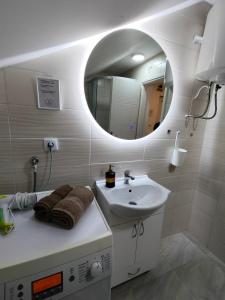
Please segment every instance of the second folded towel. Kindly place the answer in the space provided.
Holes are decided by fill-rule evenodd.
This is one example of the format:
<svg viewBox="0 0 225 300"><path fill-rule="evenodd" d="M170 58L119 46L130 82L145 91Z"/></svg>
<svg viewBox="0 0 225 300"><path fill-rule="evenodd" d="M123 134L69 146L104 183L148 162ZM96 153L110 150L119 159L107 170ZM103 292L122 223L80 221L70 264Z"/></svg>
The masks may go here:
<svg viewBox="0 0 225 300"><path fill-rule="evenodd" d="M67 185L63 185L58 188L52 193L50 195L43 198L34 205L35 217L36 217L40 220L45 221L51 221L51 216L52 208L70 192L74 189L71 186Z"/></svg>
<svg viewBox="0 0 225 300"><path fill-rule="evenodd" d="M80 186L76 186L73 190L69 192L65 198L57 203L56 204L53 208L52 211L52 222L62 227L67 229L71 229L79 220L84 212L91 203L93 200L94 196L91 190L87 189L86 187Z"/></svg>

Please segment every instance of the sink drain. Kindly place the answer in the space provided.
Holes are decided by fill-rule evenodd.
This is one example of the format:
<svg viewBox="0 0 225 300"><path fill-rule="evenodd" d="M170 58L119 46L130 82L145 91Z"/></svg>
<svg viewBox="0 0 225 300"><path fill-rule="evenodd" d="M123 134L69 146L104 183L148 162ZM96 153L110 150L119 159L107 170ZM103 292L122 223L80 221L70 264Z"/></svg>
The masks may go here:
<svg viewBox="0 0 225 300"><path fill-rule="evenodd" d="M137 205L137 203L133 201L130 201L129 204L132 205Z"/></svg>

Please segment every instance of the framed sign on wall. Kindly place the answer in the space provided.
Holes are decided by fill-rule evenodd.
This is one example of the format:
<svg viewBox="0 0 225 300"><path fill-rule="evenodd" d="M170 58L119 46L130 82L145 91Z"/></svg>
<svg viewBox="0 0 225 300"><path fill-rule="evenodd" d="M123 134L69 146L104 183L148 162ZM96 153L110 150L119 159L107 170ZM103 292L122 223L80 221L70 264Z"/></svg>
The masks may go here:
<svg viewBox="0 0 225 300"><path fill-rule="evenodd" d="M57 79L49 78L37 77L36 81L37 87L37 103L38 109L47 109L60 110L61 108L60 102L61 98L60 91L60 81Z"/></svg>

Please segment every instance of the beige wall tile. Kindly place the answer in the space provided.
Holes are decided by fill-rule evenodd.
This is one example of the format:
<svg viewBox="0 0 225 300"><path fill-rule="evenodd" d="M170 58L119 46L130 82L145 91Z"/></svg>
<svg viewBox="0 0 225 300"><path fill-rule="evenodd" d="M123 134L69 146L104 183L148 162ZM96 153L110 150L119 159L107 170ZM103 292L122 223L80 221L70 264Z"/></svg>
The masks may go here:
<svg viewBox="0 0 225 300"><path fill-rule="evenodd" d="M223 218L225 215L225 200L224 193L224 189L223 187L223 192L222 192L220 197L217 202L217 205L215 213L215 217L219 217Z"/></svg>
<svg viewBox="0 0 225 300"><path fill-rule="evenodd" d="M162 230L162 234L161 238L167 237L168 236L172 234L173 234L172 231L172 223L174 216L174 211L172 210L167 210L165 214L164 215Z"/></svg>
<svg viewBox="0 0 225 300"><path fill-rule="evenodd" d="M223 187L223 183L214 178L207 177L200 174L199 178L198 179L198 190L206 194L210 197L219 199L221 195Z"/></svg>
<svg viewBox="0 0 225 300"><path fill-rule="evenodd" d="M163 185L170 190L175 192L190 189L195 189L196 181L196 175L195 173L191 173L185 175L175 176L160 178L158 180L159 183Z"/></svg>
<svg viewBox="0 0 225 300"><path fill-rule="evenodd" d="M37 191L49 190L54 189L61 185L65 184L69 184L73 186L78 184L85 185L90 185L90 169L89 165L83 165L81 166L56 166L52 168L52 174L51 179L49 184L47 183L49 174L49 168L44 168L42 167L38 169L37 180ZM33 184L32 171L33 170L25 168L23 169L16 169L15 182L16 186L16 190L22 192L31 192Z"/></svg>
<svg viewBox="0 0 225 300"><path fill-rule="evenodd" d="M224 158L225 154L225 144L223 141L216 139L208 139L206 140L205 140L203 145L201 157L201 164L204 168L205 163L208 166L215 164L225 164Z"/></svg>
<svg viewBox="0 0 225 300"><path fill-rule="evenodd" d="M6 194L15 193L15 186L14 181L12 169L11 171L5 170L0 170L0 194Z"/></svg>
<svg viewBox="0 0 225 300"><path fill-rule="evenodd" d="M90 140L78 139L59 139L59 151L53 153L54 166L68 166L73 165L75 166L85 164L89 164ZM29 168L31 165L31 157L36 155L39 159L39 166L44 167L49 162L50 156L43 148L43 139L12 139L12 150L15 167L20 168Z"/></svg>
<svg viewBox="0 0 225 300"><path fill-rule="evenodd" d="M1 172L8 171L12 171L15 166L12 160L12 156L11 149L10 139L0 139L0 170Z"/></svg>
<svg viewBox="0 0 225 300"><path fill-rule="evenodd" d="M224 240L225 226L224 215L223 218L219 217L217 217L213 220L212 229L208 246L211 251L223 261L225 261L225 245Z"/></svg>
<svg viewBox="0 0 225 300"><path fill-rule="evenodd" d="M194 195L193 208L194 211L198 211L199 210L204 213L213 218L215 215L218 204L218 199L214 198L211 197L204 193L197 190L196 190Z"/></svg>
<svg viewBox="0 0 225 300"><path fill-rule="evenodd" d="M166 209L165 212L163 226L162 233L162 237L164 237L183 231L187 230L189 222L191 211L191 202L190 204L186 204L181 206L179 206L173 209Z"/></svg>
<svg viewBox="0 0 225 300"><path fill-rule="evenodd" d="M193 93L193 89L194 83L193 76L191 76L185 72L174 68L173 71L174 90L174 95L184 97L192 97ZM175 84L178 83L179 81L179 84ZM174 96L173 101L175 98Z"/></svg>
<svg viewBox="0 0 225 300"><path fill-rule="evenodd" d="M169 160L174 144L174 140L172 139L165 139L167 140L161 139L150 139L150 140L146 142L145 148L144 157L145 160L158 159L165 159Z"/></svg>
<svg viewBox="0 0 225 300"><path fill-rule="evenodd" d="M49 137L74 138L90 138L90 121L88 117L80 111L68 110L56 111L38 110L32 107L24 106L10 106L9 111L10 117L11 131L12 137L17 138L38 138Z"/></svg>
<svg viewBox="0 0 225 300"><path fill-rule="evenodd" d="M112 143L111 141L100 139L96 140L94 138L91 142L91 163L98 163L115 162L124 161L141 160L143 159L144 147L142 144L138 145L140 144L134 142L130 142L120 141Z"/></svg>
<svg viewBox="0 0 225 300"><path fill-rule="evenodd" d="M223 177L225 173L225 164L224 164L218 160L219 161L213 160L215 159L210 159L210 154L205 155L203 154L202 153L201 160L200 168L199 170L202 175L208 178L209 181L214 181L214 180L219 182L222 181L223 181ZM212 193L214 192L213 190ZM204 159L204 163L203 161Z"/></svg>
<svg viewBox="0 0 225 300"><path fill-rule="evenodd" d="M182 206L176 207L176 209L174 211L174 218L172 224L172 234L177 233L181 231L186 231L188 228L191 212L192 204L190 203Z"/></svg>
<svg viewBox="0 0 225 300"><path fill-rule="evenodd" d="M189 228L189 232L195 237L202 243L207 246L209 241L211 230L212 222L212 218L200 210L198 210L192 209L191 218L190 217Z"/></svg>
<svg viewBox="0 0 225 300"><path fill-rule="evenodd" d="M6 94L5 85L4 70L5 69L1 69L0 72L0 104L6 103L7 101Z"/></svg>
<svg viewBox="0 0 225 300"><path fill-rule="evenodd" d="M194 191L190 189L191 190L184 190L176 192L172 192L169 196L168 200L166 203L166 209L174 209L177 207L188 204L192 204L193 199Z"/></svg>
<svg viewBox="0 0 225 300"><path fill-rule="evenodd" d="M10 136L9 126L8 119L8 110L7 105L3 104L0 104L0 138L9 138Z"/></svg>

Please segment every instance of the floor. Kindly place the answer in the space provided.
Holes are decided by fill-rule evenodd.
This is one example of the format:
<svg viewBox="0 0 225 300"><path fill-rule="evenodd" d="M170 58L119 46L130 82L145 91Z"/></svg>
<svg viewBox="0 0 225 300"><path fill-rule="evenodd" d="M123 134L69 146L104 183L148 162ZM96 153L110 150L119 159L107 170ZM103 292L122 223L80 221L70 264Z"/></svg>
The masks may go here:
<svg viewBox="0 0 225 300"><path fill-rule="evenodd" d="M112 300L225 300L225 265L210 252L206 248L202 247L199 243L186 233L180 233L163 239L161 246L160 261L156 269L133 279L119 286L112 289Z"/></svg>

